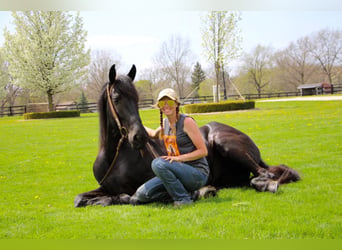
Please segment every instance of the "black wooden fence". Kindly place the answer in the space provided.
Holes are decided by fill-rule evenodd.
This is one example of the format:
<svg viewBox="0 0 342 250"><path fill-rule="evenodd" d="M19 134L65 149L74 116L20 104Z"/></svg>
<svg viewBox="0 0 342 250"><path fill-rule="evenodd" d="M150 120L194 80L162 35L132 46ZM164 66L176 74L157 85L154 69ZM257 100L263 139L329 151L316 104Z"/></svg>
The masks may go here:
<svg viewBox="0 0 342 250"><path fill-rule="evenodd" d="M80 110L82 113L97 112L97 103L89 103L85 105L75 103L71 104L65 105L60 104L55 106L55 111L70 110ZM248 100L254 99L269 98L291 97L296 96L301 96L300 90L296 92L290 92L268 93L261 93L260 95L256 94L243 94L243 97ZM26 104L21 106L0 107L0 117L4 116L8 116L21 115L27 112L27 108ZM199 97L181 98L181 102L184 104L211 102L214 100L213 96L201 96ZM154 99L143 99L139 101L139 108L151 108L154 104ZM334 84L334 86L331 94L342 94L342 84ZM230 95L226 98L231 99L238 99L241 97L238 95ZM220 98L223 100L223 97Z"/></svg>
<svg viewBox="0 0 342 250"><path fill-rule="evenodd" d="M0 107L0 117L4 116L8 116L21 115L25 113L26 113L27 108L26 105L21 105L23 106L16 106Z"/></svg>
<svg viewBox="0 0 342 250"><path fill-rule="evenodd" d="M67 105L61 104L55 105L55 111L75 110L80 110L82 114L83 113L90 113L97 112L97 103L80 104L74 103L73 104L69 104Z"/></svg>

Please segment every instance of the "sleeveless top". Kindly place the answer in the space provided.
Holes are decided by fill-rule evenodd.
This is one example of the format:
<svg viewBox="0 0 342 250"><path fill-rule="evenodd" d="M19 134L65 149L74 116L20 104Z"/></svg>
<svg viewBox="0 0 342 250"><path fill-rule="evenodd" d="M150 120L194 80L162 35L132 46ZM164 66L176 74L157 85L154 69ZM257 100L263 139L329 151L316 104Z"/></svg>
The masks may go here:
<svg viewBox="0 0 342 250"><path fill-rule="evenodd" d="M164 118L164 144L166 148L169 155L177 155L189 153L195 150L196 148L192 141L184 130L184 121L187 116L183 114L179 114L181 115L176 123L176 135L172 135L172 130L169 123L168 118ZM209 168L208 163L205 157L196 160L184 162L187 164L192 166L207 175L209 175Z"/></svg>

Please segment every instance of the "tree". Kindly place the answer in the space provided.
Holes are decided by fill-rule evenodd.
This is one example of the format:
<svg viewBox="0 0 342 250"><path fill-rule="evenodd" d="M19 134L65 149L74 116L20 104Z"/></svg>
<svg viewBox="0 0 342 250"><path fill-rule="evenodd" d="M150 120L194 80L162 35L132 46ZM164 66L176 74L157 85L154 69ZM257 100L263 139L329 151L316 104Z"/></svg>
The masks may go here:
<svg viewBox="0 0 342 250"><path fill-rule="evenodd" d="M9 75L8 70L8 64L4 59L2 51L0 51L0 102L0 108L3 109L3 108L7 103L11 106L13 106L15 102L15 100L17 96L20 91L20 88L12 84L12 77Z"/></svg>
<svg viewBox="0 0 342 250"><path fill-rule="evenodd" d="M153 99L153 85L151 81L147 80L140 80L136 82L135 81L135 86L139 94L139 98L142 99Z"/></svg>
<svg viewBox="0 0 342 250"><path fill-rule="evenodd" d="M271 48L258 45L252 52L250 55L246 55L244 59L245 66L247 73L249 81L253 84L258 93L260 99L262 89L267 86L270 82L270 72L272 68L272 55Z"/></svg>
<svg viewBox="0 0 342 250"><path fill-rule="evenodd" d="M173 35L168 41L163 43L158 53L154 59L156 65L159 65L160 69L171 82L174 86L175 84L180 97L184 96L184 92L186 80L190 74L190 69L186 66L191 56L191 52L189 46L189 40L184 40L181 36Z"/></svg>
<svg viewBox="0 0 342 250"><path fill-rule="evenodd" d="M86 113L88 109L88 101L85 94L83 90L82 90L79 102L78 104L80 105L80 110L82 113Z"/></svg>
<svg viewBox="0 0 342 250"><path fill-rule="evenodd" d="M217 89L216 87L216 100L218 100L219 92L220 77L224 75L220 74L225 70L224 69L228 62L228 60L234 59L237 55L240 49L239 44L240 40L239 30L237 25L241 18L239 12L216 11L212 11L203 19L202 34L202 45L205 53L209 61L213 63L215 71ZM225 83L223 82L224 91L224 95L225 99L227 98L226 89Z"/></svg>
<svg viewBox="0 0 342 250"><path fill-rule="evenodd" d="M87 32L82 29L82 20L78 13L74 17L66 12L56 11L28 11L24 12L12 12L16 31L13 35L6 29L4 33L5 41L4 45L6 53L5 57L9 64L9 71L17 85L34 90L42 91L47 94L49 106L49 110L53 111L53 95L64 92L85 80L87 67L90 59L89 52L85 50L85 44Z"/></svg>
<svg viewBox="0 0 342 250"><path fill-rule="evenodd" d="M295 42L291 42L287 48L282 51L278 52L275 56L275 60L278 66L282 73L282 77L285 83L292 85L296 89L299 85L307 83L311 80L313 75L317 69L312 56L311 57L309 39L308 37L304 37L299 39Z"/></svg>
<svg viewBox="0 0 342 250"><path fill-rule="evenodd" d="M121 63L121 56L112 51L104 50L96 50L92 51L91 58L91 62L89 68L89 72L87 85L87 89L88 97L90 97L94 100L98 100L100 96L103 86L108 80L108 73L111 66L115 63L117 71L120 67Z"/></svg>
<svg viewBox="0 0 342 250"><path fill-rule="evenodd" d="M195 93L194 96L197 97L198 97L198 88L200 87L200 83L204 81L206 79L205 72L203 71L201 66L199 62L198 61L194 67L194 68L191 79L192 79L192 88Z"/></svg>
<svg viewBox="0 0 342 250"><path fill-rule="evenodd" d="M311 45L311 52L313 56L317 59L324 73L327 76L329 83L333 83L333 79L335 76L334 68L337 64L341 63L342 55L342 32L339 30L334 30L324 29L312 35L310 39Z"/></svg>

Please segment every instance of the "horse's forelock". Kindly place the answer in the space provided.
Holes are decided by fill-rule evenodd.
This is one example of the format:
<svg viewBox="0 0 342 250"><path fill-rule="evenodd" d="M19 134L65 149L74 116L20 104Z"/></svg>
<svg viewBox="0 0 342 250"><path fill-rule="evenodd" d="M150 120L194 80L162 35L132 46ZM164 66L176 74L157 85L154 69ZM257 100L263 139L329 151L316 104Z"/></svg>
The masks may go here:
<svg viewBox="0 0 342 250"><path fill-rule="evenodd" d="M114 83L114 87L116 92L117 92L121 95L129 98L134 100L137 104L139 100L138 93L134 85L129 77L125 76L119 76L115 82Z"/></svg>

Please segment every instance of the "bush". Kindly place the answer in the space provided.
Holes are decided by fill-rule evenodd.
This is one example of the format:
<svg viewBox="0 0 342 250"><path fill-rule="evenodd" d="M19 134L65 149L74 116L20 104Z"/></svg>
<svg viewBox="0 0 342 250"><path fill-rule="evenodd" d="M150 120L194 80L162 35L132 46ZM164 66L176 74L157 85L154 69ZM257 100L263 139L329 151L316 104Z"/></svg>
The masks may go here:
<svg viewBox="0 0 342 250"><path fill-rule="evenodd" d="M210 103L190 104L183 106L185 114L186 113L198 113L219 112L225 111L240 110L251 109L255 108L255 101L247 100L249 101L227 101L216 103Z"/></svg>
<svg viewBox="0 0 342 250"><path fill-rule="evenodd" d="M25 113L23 116L25 120L32 119L40 119L59 118L76 117L80 117L80 111L78 110L75 110L71 111L59 111L47 112L43 112Z"/></svg>

